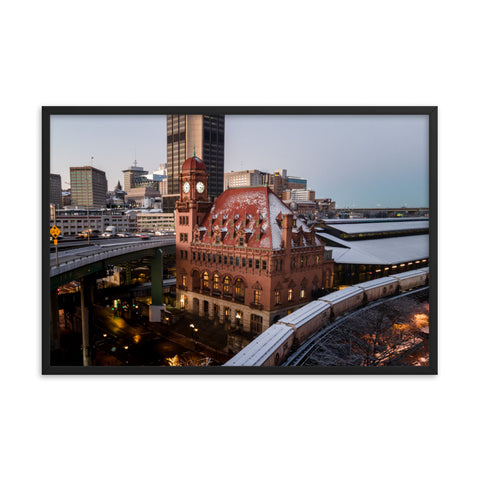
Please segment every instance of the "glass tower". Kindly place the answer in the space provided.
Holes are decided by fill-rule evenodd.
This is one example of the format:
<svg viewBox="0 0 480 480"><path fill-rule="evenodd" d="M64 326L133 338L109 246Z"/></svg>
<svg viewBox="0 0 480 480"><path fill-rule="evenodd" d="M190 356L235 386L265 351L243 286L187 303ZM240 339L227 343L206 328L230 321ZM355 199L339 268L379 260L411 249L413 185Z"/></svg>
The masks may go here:
<svg viewBox="0 0 480 480"><path fill-rule="evenodd" d="M224 115L167 115L167 178L169 194L180 194L179 177L184 161L193 155L194 148L195 153L206 165L208 177L209 193L210 197L217 197L223 192L224 174L224 151L225 119Z"/></svg>

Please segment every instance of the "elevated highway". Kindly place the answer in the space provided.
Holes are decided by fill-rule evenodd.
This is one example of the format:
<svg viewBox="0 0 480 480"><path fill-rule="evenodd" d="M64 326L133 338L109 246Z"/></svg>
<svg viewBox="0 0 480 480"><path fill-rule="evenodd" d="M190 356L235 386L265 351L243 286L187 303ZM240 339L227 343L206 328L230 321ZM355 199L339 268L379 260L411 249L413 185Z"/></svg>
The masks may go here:
<svg viewBox="0 0 480 480"><path fill-rule="evenodd" d="M172 254L175 247L175 235L158 237L154 237L150 240L145 241L143 240L123 242L119 241L91 245L87 247L75 248L64 251L58 253L58 264L56 253L50 253L50 288L54 289L71 281L76 280L106 269L110 263L122 263L148 256L155 256L156 250L160 248L167 251L172 250Z"/></svg>
<svg viewBox="0 0 480 480"><path fill-rule="evenodd" d="M148 258L151 262L151 292L152 302L149 308L150 322L160 322L164 308L163 295L163 257L165 253L175 253L175 236L171 235L158 238L153 237L149 240L127 241L129 242L115 241L104 243L94 244L87 247L75 248L60 252L50 253L50 327L49 332L50 352L55 351L59 346L59 321L57 288L74 280L80 282L81 318L83 365L91 365L91 346L90 330L93 311L93 294L96 276L108 270L111 265L125 264L135 260Z"/></svg>

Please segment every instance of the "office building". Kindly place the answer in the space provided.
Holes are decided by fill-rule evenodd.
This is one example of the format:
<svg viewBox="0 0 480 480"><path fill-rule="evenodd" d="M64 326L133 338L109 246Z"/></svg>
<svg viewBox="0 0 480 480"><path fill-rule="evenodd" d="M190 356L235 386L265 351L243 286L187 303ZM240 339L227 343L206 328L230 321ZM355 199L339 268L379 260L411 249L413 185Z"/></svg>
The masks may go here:
<svg viewBox="0 0 480 480"><path fill-rule="evenodd" d="M284 190L282 196L282 200L289 202L315 202L315 191L311 190L297 189L289 190Z"/></svg>
<svg viewBox="0 0 480 480"><path fill-rule="evenodd" d="M50 204L55 205L56 208L62 208L62 197L61 180L61 176L57 174L50 173Z"/></svg>
<svg viewBox="0 0 480 480"><path fill-rule="evenodd" d="M127 169L122 171L124 176L124 189L126 193L126 201L139 206L143 206L146 198L147 200L147 204L150 197L158 197L160 193L159 190L159 184L162 180L159 175L150 174L141 167L137 166L137 161L135 160L134 165Z"/></svg>
<svg viewBox="0 0 480 480"><path fill-rule="evenodd" d="M218 197L224 189L224 170L225 120L224 115L167 115L167 167L168 195L178 195L171 202L165 201L164 205L168 204L173 212L174 204L180 193L178 179L185 161L195 150L195 154L203 160L209 180L209 194L212 199Z"/></svg>
<svg viewBox="0 0 480 480"><path fill-rule="evenodd" d="M224 175L224 190L231 188L243 187L252 186L258 186L262 185L264 173L257 170L245 170L241 171L236 171L226 172Z"/></svg>
<svg viewBox="0 0 480 480"><path fill-rule="evenodd" d="M102 207L106 205L107 189L107 181L105 172L90 166L84 166L82 167L70 167L71 202L72 206L83 206Z"/></svg>

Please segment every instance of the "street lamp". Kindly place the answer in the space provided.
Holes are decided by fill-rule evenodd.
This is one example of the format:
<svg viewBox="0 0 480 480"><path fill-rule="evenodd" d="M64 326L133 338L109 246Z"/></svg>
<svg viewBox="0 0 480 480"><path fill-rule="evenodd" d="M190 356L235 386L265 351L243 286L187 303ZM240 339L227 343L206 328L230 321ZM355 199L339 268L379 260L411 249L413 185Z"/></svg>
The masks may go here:
<svg viewBox="0 0 480 480"><path fill-rule="evenodd" d="M194 346L195 348L196 349L198 337L198 327L197 329L193 323L191 325L190 323L190 328L192 328L192 339L194 340L195 344Z"/></svg>

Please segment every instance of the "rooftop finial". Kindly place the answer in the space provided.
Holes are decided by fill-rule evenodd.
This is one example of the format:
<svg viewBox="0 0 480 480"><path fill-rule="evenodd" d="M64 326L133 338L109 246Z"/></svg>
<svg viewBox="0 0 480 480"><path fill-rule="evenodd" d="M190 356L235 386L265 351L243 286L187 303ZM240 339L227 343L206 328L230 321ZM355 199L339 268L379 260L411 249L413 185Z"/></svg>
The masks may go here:
<svg viewBox="0 0 480 480"><path fill-rule="evenodd" d="M193 144L193 157L197 156L195 154L195 144Z"/></svg>

